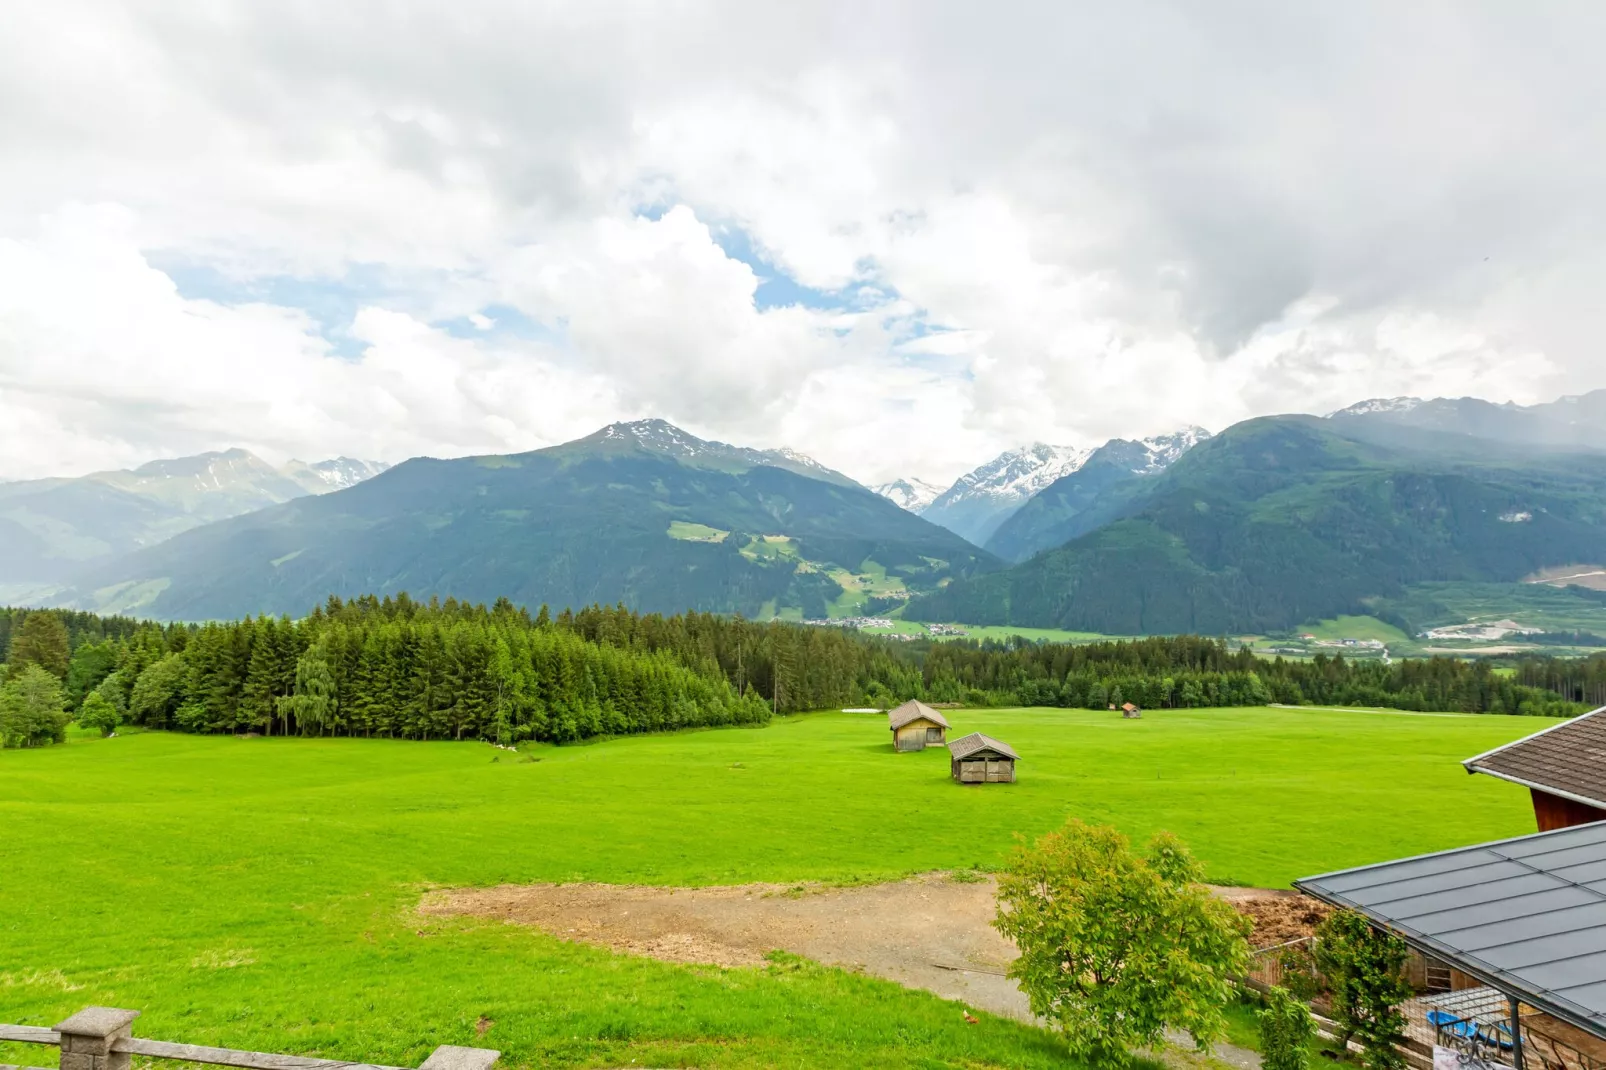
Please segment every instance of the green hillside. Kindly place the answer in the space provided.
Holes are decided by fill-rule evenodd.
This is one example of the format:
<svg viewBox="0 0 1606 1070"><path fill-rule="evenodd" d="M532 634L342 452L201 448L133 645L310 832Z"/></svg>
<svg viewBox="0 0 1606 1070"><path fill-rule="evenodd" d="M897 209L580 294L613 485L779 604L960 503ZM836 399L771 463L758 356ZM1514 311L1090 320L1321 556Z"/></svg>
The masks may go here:
<svg viewBox="0 0 1606 1070"><path fill-rule="evenodd" d="M658 421L610 427L589 438L528 454L443 460L415 459L347 490L292 502L189 532L95 571L61 600L76 607L125 610L168 619L212 619L256 613L300 613L332 594L408 592L490 602L503 595L528 606L625 602L644 611L711 611L766 615L788 609L813 618L853 594L931 591L948 578L970 574L993 561L989 555L835 473L793 455L771 455L704 442Z"/></svg>
<svg viewBox="0 0 1606 1070"><path fill-rule="evenodd" d="M906 618L1063 628L1120 634L1269 632L1348 613L1365 613L1367 600L1400 597L1413 584L1434 581L1514 582L1547 565L1606 560L1606 459L1597 454L1567 456L1503 453L1497 446L1440 453L1369 444L1341 436L1313 417L1275 417L1244 422L1184 455L1114 522L1005 572L964 580L908 606Z"/></svg>

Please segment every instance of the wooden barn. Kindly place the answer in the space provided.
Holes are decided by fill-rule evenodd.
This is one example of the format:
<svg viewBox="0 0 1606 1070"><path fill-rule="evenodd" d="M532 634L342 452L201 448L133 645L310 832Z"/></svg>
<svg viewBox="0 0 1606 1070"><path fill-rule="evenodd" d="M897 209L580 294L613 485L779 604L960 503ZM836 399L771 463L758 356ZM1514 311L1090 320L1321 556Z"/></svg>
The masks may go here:
<svg viewBox="0 0 1606 1070"><path fill-rule="evenodd" d="M1606 820L1606 707L1551 726L1529 736L1468 759L1462 763L1469 773L1482 773L1512 782L1530 791L1537 827L1543 832Z"/></svg>
<svg viewBox="0 0 1606 1070"><path fill-rule="evenodd" d="M1015 764L1020 758L1008 745L981 733L972 733L948 744L951 757L951 776L962 783L1013 783L1015 779Z"/></svg>
<svg viewBox="0 0 1606 1070"><path fill-rule="evenodd" d="M1123 718L1130 719L1136 719L1141 718L1142 709L1129 701L1121 706Z"/></svg>
<svg viewBox="0 0 1606 1070"><path fill-rule="evenodd" d="M929 744L942 744L949 724L940 712L916 700L911 700L889 711L889 728L893 734L895 749L901 752L922 750Z"/></svg>

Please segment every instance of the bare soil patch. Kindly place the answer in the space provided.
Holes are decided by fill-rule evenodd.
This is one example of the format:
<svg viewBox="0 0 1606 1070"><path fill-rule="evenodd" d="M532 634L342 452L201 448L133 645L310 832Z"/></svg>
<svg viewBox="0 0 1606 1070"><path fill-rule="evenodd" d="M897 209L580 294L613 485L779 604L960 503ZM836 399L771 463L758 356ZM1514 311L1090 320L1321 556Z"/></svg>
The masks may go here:
<svg viewBox="0 0 1606 1070"><path fill-rule="evenodd" d="M996 883L991 879L956 880L940 872L878 885L839 887L814 884L678 888L592 884L534 885L451 890L428 893L419 907L424 914L477 916L534 926L557 937L673 962L736 966L760 965L770 951L783 950L827 964L858 970L1023 1021L1033 1020L1025 997L1005 974L1017 950L993 929ZM1276 942L1311 913L1304 896L1258 889L1218 888L1214 891L1256 920L1255 947Z"/></svg>

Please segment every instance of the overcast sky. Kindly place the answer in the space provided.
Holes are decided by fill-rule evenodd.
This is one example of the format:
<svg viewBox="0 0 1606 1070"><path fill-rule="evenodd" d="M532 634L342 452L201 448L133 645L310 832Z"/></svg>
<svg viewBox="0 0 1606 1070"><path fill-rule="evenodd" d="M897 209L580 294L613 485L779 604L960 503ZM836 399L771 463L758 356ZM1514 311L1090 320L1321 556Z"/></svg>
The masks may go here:
<svg viewBox="0 0 1606 1070"><path fill-rule="evenodd" d="M1589 3L877 3L227 2L108 3L52 0L0 12L0 477L68 474L241 444L273 460L514 452L574 438L613 420L659 415L707 437L802 450L869 483L907 474L944 482L1003 449L1032 441L1087 444L1280 411L1324 412L1370 396L1469 395L1528 403L1606 386L1599 313L1606 284L1605 6Z"/></svg>

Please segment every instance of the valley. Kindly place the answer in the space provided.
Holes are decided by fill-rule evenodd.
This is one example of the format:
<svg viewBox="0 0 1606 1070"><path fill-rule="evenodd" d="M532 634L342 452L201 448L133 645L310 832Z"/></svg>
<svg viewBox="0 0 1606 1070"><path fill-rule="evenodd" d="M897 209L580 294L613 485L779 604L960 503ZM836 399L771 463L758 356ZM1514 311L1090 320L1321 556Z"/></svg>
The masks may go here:
<svg viewBox="0 0 1606 1070"><path fill-rule="evenodd" d="M1427 717L1256 709L1158 711L1134 722L1103 712L1032 709L955 710L954 723L1009 739L1026 757L1018 784L976 791L950 781L945 751L895 755L882 717L824 712L779 718L768 726L663 734L569 746L521 744L516 754L479 743L240 738L132 731L104 741L82 732L57 748L0 752L0 801L13 861L0 888L1 1021L52 1022L88 1003L145 1008L143 1035L413 1065L437 1042L498 1047L513 1065L929 1065L930 1058L1019 1068L1066 1066L1064 1050L1049 1034L973 1007L973 1026L953 1003L846 969L775 953L756 966L681 965L597 948L495 920L417 912L430 889L552 882L681 887L812 882L861 887L932 871L993 867L1019 832L1036 835L1075 813L1141 837L1164 826L1190 842L1215 881L1275 888L1302 874L1526 831L1532 820L1523 791L1461 771L1458 760L1531 731L1531 718ZM66 824L98 868L94 882L56 844ZM925 815L917 836L889 813ZM71 785L95 782L88 798Z"/></svg>

